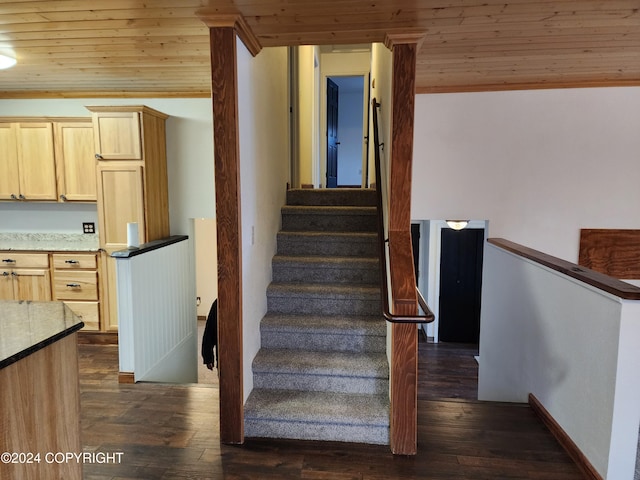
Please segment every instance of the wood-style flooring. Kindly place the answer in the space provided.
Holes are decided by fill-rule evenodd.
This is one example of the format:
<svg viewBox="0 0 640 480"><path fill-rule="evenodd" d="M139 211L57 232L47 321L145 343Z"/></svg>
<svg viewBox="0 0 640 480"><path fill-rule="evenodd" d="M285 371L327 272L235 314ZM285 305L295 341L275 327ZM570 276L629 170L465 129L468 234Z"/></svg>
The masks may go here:
<svg viewBox="0 0 640 480"><path fill-rule="evenodd" d="M110 454L121 452L120 463L84 464L84 478L94 480L155 479L225 479L390 480L395 479L464 480L537 479L570 480L583 478L569 458L527 405L475 402L477 379L476 348L462 345L430 344L420 341L419 373L418 454L413 457L394 457L387 447L350 444L263 440L247 440L243 446L220 445L218 431L218 389L211 385L167 385L149 384L121 385L117 383L117 347L106 345L80 345L82 431L85 450Z"/></svg>

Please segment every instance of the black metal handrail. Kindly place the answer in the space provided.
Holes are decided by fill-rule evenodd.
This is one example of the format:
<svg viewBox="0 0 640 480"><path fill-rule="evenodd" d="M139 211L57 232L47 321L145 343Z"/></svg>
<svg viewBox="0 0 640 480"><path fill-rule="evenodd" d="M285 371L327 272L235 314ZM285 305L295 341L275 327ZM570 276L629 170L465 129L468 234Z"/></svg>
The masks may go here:
<svg viewBox="0 0 640 480"><path fill-rule="evenodd" d="M377 108L381 106L374 97L372 100L373 112L373 130L375 154L376 183L378 218L378 232L380 251L381 287L382 306L383 308L382 314L387 321L394 323L430 323L434 321L435 317L433 313L428 306L420 290L416 287L418 303L425 314L423 315L395 315L390 312L388 292L386 258L387 257L385 244L389 239L385 239L383 201L382 194L382 183L380 151L381 145L379 140Z"/></svg>

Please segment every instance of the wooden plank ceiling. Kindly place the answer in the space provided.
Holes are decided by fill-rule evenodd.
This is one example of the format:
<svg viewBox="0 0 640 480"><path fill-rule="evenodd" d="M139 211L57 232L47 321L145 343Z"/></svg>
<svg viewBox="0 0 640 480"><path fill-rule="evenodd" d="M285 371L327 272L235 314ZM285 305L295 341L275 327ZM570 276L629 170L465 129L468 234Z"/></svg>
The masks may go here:
<svg viewBox="0 0 640 480"><path fill-rule="evenodd" d="M587 86L640 85L640 0L325 0L0 0L0 50L14 50L19 64L12 69L0 71L0 98L86 97L99 96L210 96L209 32L198 16L240 12L263 47L308 44L350 44L383 42L387 33L425 32L425 38L418 55L416 86L418 92L437 92Z"/></svg>

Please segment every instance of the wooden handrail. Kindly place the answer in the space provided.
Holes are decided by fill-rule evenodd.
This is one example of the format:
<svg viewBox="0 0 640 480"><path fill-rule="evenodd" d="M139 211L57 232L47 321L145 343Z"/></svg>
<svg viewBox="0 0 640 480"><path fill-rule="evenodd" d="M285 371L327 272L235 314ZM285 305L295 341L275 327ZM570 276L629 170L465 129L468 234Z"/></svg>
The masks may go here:
<svg viewBox="0 0 640 480"><path fill-rule="evenodd" d="M376 183L378 218L378 231L380 254L381 284L382 314L387 321L394 323L430 323L434 321L435 316L428 306L422 294L416 286L417 297L419 306L423 311L425 315L395 315L390 312L389 304L386 261L387 257L385 244L389 241L385 239L384 222L384 217L382 191L382 179L381 170L380 147L378 125L377 109L380 105L375 98L372 100L373 110L373 130L375 154Z"/></svg>
<svg viewBox="0 0 640 480"><path fill-rule="evenodd" d="M546 267L616 296L628 300L640 300L640 288L609 276L595 271L583 266L578 265L502 238L489 238L487 242L514 254L533 261Z"/></svg>

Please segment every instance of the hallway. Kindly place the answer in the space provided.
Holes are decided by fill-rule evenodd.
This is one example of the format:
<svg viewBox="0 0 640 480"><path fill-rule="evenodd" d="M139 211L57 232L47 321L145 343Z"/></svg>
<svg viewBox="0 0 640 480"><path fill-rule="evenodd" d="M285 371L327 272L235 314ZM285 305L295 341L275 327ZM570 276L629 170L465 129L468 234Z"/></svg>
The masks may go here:
<svg viewBox="0 0 640 480"><path fill-rule="evenodd" d="M418 424L418 454L414 457L394 457L387 447L349 444L263 440L247 440L243 447L220 445L218 434L218 389L210 385L162 385L152 384L118 385L117 380L117 348L113 346L80 345L82 427L84 450L108 453L123 452L120 463L84 464L84 478L95 480L155 479L280 479L383 480L398 479L461 480L534 479L577 480L582 478L577 469L528 406L485 403L467 399L474 388L474 351L465 346L421 343L419 362L420 375Z"/></svg>

